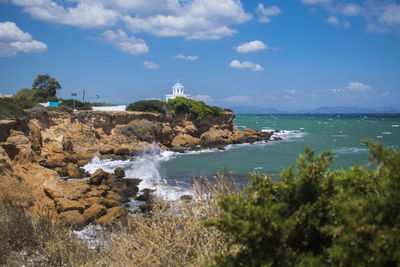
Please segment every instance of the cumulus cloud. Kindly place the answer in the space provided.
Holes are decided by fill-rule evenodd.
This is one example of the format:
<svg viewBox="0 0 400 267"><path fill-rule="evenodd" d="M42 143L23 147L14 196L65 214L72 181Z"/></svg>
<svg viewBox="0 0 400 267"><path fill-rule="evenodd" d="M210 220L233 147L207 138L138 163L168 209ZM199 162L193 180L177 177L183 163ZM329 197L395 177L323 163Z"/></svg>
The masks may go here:
<svg viewBox="0 0 400 267"><path fill-rule="evenodd" d="M269 48L264 42L257 40L246 43L245 43L236 47L236 51L240 53L248 53L265 50Z"/></svg>
<svg viewBox="0 0 400 267"><path fill-rule="evenodd" d="M330 0L301 0L302 3L307 4L316 4L325 3L329 3L332 1Z"/></svg>
<svg viewBox="0 0 400 267"><path fill-rule="evenodd" d="M249 69L253 71L264 71L264 68L258 64L252 63L254 62L247 61L243 61L242 63L238 60L234 60L230 63L230 67L236 69Z"/></svg>
<svg viewBox="0 0 400 267"><path fill-rule="evenodd" d="M351 91L366 91L370 89L371 89L371 85L367 85L360 82L349 82L348 86L346 87Z"/></svg>
<svg viewBox="0 0 400 267"><path fill-rule="evenodd" d="M340 24L339 19L335 16L331 16L325 21L328 23L334 26L338 26Z"/></svg>
<svg viewBox="0 0 400 267"><path fill-rule="evenodd" d="M203 94L204 95L199 95L193 96L194 99L200 101L207 102L211 102L215 101L215 99L209 95Z"/></svg>
<svg viewBox="0 0 400 267"><path fill-rule="evenodd" d="M225 36L230 36L238 32L231 28L230 25L241 24L251 19L252 15L245 12L240 1L236 0L190 0L192 1L162 0L131 1L125 0L70 0L66 1L50 0L10 0L14 4L22 7L24 11L36 18L56 23L72 25L86 28L103 27L108 27L120 22L124 23L127 28L134 33L144 32L156 36L180 36L188 40L198 39L202 40L219 39Z"/></svg>
<svg viewBox="0 0 400 267"><path fill-rule="evenodd" d="M45 43L39 41L33 40L32 36L28 33L24 32L13 22L10 22L0 22L0 57L6 57L15 56L18 52L31 53L37 53L47 51L47 47Z"/></svg>
<svg viewBox="0 0 400 267"><path fill-rule="evenodd" d="M159 65L153 62L149 61L144 61L143 64L145 69L151 69L149 70L158 69L161 67Z"/></svg>
<svg viewBox="0 0 400 267"><path fill-rule="evenodd" d="M256 9L256 11L258 14L258 21L262 23L267 23L271 22L271 17L274 16L281 14L282 12L278 6L271 6L266 8L262 3L259 3Z"/></svg>
<svg viewBox="0 0 400 267"><path fill-rule="evenodd" d="M193 61L197 60L199 58L196 56L186 56L182 54L177 54L179 55L176 55L172 58L176 59L180 59L184 60Z"/></svg>
<svg viewBox="0 0 400 267"><path fill-rule="evenodd" d="M122 30L120 30L114 31L109 30L104 32L101 35L102 39L116 47L120 50L124 52L126 52L133 55L139 55L144 54L149 52L149 49L147 45L144 41L143 39L137 38L133 36L129 36Z"/></svg>

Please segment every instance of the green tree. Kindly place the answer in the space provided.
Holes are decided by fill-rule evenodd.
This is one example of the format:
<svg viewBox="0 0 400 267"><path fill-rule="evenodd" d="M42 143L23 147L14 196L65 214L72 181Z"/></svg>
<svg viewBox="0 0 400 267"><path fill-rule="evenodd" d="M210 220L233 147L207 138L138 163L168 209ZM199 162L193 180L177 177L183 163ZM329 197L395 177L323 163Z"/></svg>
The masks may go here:
<svg viewBox="0 0 400 267"><path fill-rule="evenodd" d="M304 155L300 155L297 164L297 174L291 166L281 173L280 182L274 182L269 178L254 173L251 177L251 182L245 193L231 194L220 197L218 204L222 214L217 218L206 223L230 235L230 253L215 256L215 264L221 266L396 266L400 265L400 152L390 148L384 148L382 144L365 142L370 147L371 170L356 165L346 170L328 171L334 159L332 152L325 152L315 158L313 150L307 148Z"/></svg>
<svg viewBox="0 0 400 267"><path fill-rule="evenodd" d="M55 100L57 91L61 89L61 85L60 84L56 79L51 77L47 74L43 75L39 74L35 79L32 85L32 89L36 91L35 94L36 94L38 98L44 98L47 100Z"/></svg>

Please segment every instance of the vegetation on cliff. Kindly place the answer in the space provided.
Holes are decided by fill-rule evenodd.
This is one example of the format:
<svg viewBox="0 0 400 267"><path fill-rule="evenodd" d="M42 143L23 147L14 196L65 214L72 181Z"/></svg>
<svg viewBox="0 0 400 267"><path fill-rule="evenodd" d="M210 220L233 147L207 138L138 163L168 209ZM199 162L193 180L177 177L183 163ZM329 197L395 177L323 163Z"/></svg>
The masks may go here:
<svg viewBox="0 0 400 267"><path fill-rule="evenodd" d="M279 183L274 183L270 178L255 174L251 175L251 183L246 192L221 196L218 203L221 213L220 217L214 220L210 220L208 224L215 227L230 236L229 253L221 253L215 257L216 265L223 266L397 266L400 262L400 152L390 148L384 148L381 144L366 142L371 152L370 159L377 168L369 170L356 165L347 170L329 171L329 166L334 162L332 152L325 152L314 158L314 150L307 148L305 155L301 155L297 162L297 176L292 167L283 170Z"/></svg>
<svg viewBox="0 0 400 267"><path fill-rule="evenodd" d="M23 110L18 106L13 103L13 102L6 99L1 99L0 97L0 119L11 119L20 118L24 116L25 116L25 114Z"/></svg>
<svg viewBox="0 0 400 267"><path fill-rule="evenodd" d="M151 100L139 101L129 104L125 110L147 112L151 112L165 114L172 111L176 114L190 114L194 115L196 119L201 119L208 115L219 116L224 112L221 108L214 106L207 106L204 102L186 98L182 97L178 97L174 99L171 99L167 102L162 101L158 100Z"/></svg>
<svg viewBox="0 0 400 267"><path fill-rule="evenodd" d="M92 107L89 102L88 104L87 102L84 103L80 101L71 99L66 99L68 100L62 100L62 101L59 105L59 107L68 107L72 109L75 107L75 109L80 110L92 110Z"/></svg>

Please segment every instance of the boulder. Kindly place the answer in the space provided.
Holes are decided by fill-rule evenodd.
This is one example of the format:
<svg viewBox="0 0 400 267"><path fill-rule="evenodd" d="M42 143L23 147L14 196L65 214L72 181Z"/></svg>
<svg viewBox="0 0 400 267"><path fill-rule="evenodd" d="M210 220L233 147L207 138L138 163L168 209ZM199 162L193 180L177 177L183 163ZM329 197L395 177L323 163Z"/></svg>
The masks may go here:
<svg viewBox="0 0 400 267"><path fill-rule="evenodd" d="M110 200L119 201L117 202L123 203L128 201L130 200L126 197L113 191L108 191L106 195L106 199Z"/></svg>
<svg viewBox="0 0 400 267"><path fill-rule="evenodd" d="M84 211L85 207L81 202L67 199L65 198L58 198L54 200L56 207L57 211L59 212L63 212L71 210L77 210L81 213Z"/></svg>
<svg viewBox="0 0 400 267"><path fill-rule="evenodd" d="M108 208L110 208L115 207L120 205L120 202L102 197L89 197L84 200L84 202L86 207L89 207L95 204L103 205L104 206Z"/></svg>
<svg viewBox="0 0 400 267"><path fill-rule="evenodd" d="M100 185L103 180L108 178L109 173L106 172L102 169L98 169L90 176L89 180L91 184Z"/></svg>
<svg viewBox="0 0 400 267"><path fill-rule="evenodd" d="M192 201L193 200L193 196L191 195L182 195L180 198L181 200L186 201Z"/></svg>
<svg viewBox="0 0 400 267"><path fill-rule="evenodd" d="M118 146L120 147L116 147L114 150L114 153L117 155L123 156L126 155L130 155L130 148L127 146Z"/></svg>
<svg viewBox="0 0 400 267"><path fill-rule="evenodd" d="M104 226L110 226L115 220L125 216L127 215L127 213L126 209L122 206L118 206L107 210L107 214L101 217L97 220L99 224L103 225Z"/></svg>
<svg viewBox="0 0 400 267"><path fill-rule="evenodd" d="M115 174L117 178L124 178L125 176L125 172L123 168L117 167L116 169L115 167L114 174Z"/></svg>
<svg viewBox="0 0 400 267"><path fill-rule="evenodd" d="M144 203L146 204L140 204L139 206L139 210L140 208L141 212L146 213L152 211L153 207L153 204L149 203Z"/></svg>
<svg viewBox="0 0 400 267"><path fill-rule="evenodd" d="M179 134L172 140L171 145L174 147L191 147L196 145L200 143L200 139L187 134Z"/></svg>
<svg viewBox="0 0 400 267"><path fill-rule="evenodd" d="M68 163L66 167L67 171L67 176L69 176L71 178L82 178L84 177L84 173L77 167L72 163Z"/></svg>
<svg viewBox="0 0 400 267"><path fill-rule="evenodd" d="M103 205L97 204L95 204L93 205L84 211L83 216L86 222L89 223L98 218L99 218L107 213L106 210L106 209Z"/></svg>
<svg viewBox="0 0 400 267"><path fill-rule="evenodd" d="M67 226L71 226L71 227L79 229L85 226L86 224L85 218L83 216L78 210L68 210L70 211L62 212L59 216L60 221Z"/></svg>
<svg viewBox="0 0 400 267"><path fill-rule="evenodd" d="M90 190L90 186L88 185L86 180L76 180L66 181L66 182L61 179L57 177L52 177L43 183L44 192L52 199L60 198L64 198L72 200L76 200L80 198Z"/></svg>
<svg viewBox="0 0 400 267"><path fill-rule="evenodd" d="M151 196L149 192L144 192L144 193L136 197L135 200L148 202L149 201L151 200Z"/></svg>
<svg viewBox="0 0 400 267"><path fill-rule="evenodd" d="M108 145L101 145L99 148L99 152L101 155L112 154L114 153L114 148L112 146Z"/></svg>

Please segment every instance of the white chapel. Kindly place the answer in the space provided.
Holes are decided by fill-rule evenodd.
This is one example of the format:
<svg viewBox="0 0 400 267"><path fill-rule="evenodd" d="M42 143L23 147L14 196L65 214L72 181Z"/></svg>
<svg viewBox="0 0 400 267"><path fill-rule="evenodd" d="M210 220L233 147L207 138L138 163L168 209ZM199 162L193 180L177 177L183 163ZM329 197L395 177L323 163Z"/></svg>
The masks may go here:
<svg viewBox="0 0 400 267"><path fill-rule="evenodd" d="M175 99L177 97L183 97L191 99L190 98L190 94L185 94L184 91L184 87L178 80L172 88L172 94L167 94L166 97L166 101L167 103L169 99Z"/></svg>

